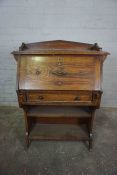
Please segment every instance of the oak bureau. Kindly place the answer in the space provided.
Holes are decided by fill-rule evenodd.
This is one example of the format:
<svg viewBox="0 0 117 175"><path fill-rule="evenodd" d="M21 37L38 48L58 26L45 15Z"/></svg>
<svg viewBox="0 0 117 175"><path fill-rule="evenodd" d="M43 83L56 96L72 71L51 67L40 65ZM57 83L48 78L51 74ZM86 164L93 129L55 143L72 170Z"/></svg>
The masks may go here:
<svg viewBox="0 0 117 175"><path fill-rule="evenodd" d="M92 146L93 133L92 133L95 110L100 107L100 103L102 92L101 84L102 82L102 77L103 63L109 53L101 50L103 49L99 47L97 43L91 44L75 42L59 40L53 41L47 41L27 44L23 43L22 44L18 51L14 51L12 52L17 62L17 93L19 105L24 110L24 114L26 133L26 144L28 147L31 140L84 140L89 142L89 150Z"/></svg>

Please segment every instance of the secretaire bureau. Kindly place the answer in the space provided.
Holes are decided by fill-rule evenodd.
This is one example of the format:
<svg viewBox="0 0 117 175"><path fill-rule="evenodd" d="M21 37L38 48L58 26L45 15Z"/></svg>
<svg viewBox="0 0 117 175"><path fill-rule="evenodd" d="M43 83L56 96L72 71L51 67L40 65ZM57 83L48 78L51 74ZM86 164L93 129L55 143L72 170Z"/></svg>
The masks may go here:
<svg viewBox="0 0 117 175"><path fill-rule="evenodd" d="M89 149L93 148L92 147L92 142L93 136L92 132L93 126L93 122L96 108L99 108L102 92L101 84L102 82L102 75L103 63L106 57L109 53L104 51L99 47L97 43L93 44L75 42L58 40L54 41L47 41L27 44L23 43L22 44L18 51L14 51L12 52L17 62L17 94L20 107L24 109L24 114L26 133L26 141L27 147L31 140L84 140L89 142Z"/></svg>

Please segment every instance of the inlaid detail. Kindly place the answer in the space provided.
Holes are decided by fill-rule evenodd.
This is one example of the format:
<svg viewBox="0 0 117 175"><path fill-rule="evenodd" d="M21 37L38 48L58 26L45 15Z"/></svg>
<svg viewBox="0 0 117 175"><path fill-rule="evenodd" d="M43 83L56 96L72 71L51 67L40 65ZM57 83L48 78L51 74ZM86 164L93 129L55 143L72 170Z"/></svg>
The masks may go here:
<svg viewBox="0 0 117 175"><path fill-rule="evenodd" d="M63 62L59 62L58 61L57 66L62 66L63 64Z"/></svg>
<svg viewBox="0 0 117 175"><path fill-rule="evenodd" d="M63 81L56 81L55 84L59 86L63 85Z"/></svg>
<svg viewBox="0 0 117 175"><path fill-rule="evenodd" d="M66 76L68 73L62 70L57 70L55 71L51 71L52 74L58 76Z"/></svg>
<svg viewBox="0 0 117 175"><path fill-rule="evenodd" d="M63 66L57 66L51 70L50 71L51 74L56 76L69 77L75 77L88 75L90 73L87 71L79 71L79 69L77 68L80 68L75 65L74 66L72 65L65 65ZM73 69L70 69L71 68Z"/></svg>
<svg viewBox="0 0 117 175"><path fill-rule="evenodd" d="M38 70L36 70L36 75L39 75L41 72Z"/></svg>
<svg viewBox="0 0 117 175"><path fill-rule="evenodd" d="M62 57L58 57L58 62L63 62L64 60L64 58Z"/></svg>
<svg viewBox="0 0 117 175"><path fill-rule="evenodd" d="M61 89L67 90L65 89L73 90L92 89L94 88L95 78L96 74L95 73L96 66L97 63L93 57L89 57L85 58L86 57L79 58L81 57L65 56L60 56L62 57L56 56L51 56L53 57L45 56L32 56L31 59L27 56L22 56L21 61L20 67L21 69L20 76L21 84L20 82L20 87L22 90L25 86L26 89L43 89L43 87L46 91L47 89L51 90L55 89L56 90L63 90ZM55 83L59 81L61 81L64 83Z"/></svg>

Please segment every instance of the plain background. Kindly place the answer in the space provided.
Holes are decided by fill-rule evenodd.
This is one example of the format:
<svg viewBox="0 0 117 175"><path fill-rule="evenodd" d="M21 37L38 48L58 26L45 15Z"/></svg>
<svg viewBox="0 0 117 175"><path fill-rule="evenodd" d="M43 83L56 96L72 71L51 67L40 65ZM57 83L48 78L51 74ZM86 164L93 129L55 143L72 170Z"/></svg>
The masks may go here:
<svg viewBox="0 0 117 175"><path fill-rule="evenodd" d="M16 85L16 64L11 54L11 51L18 49L22 42L26 42L26 43L42 41L47 40L56 40L58 39L93 43L97 42L106 51L110 52L111 54L107 59L104 64L103 75L103 92L104 90L101 106L106 107L117 107L117 0L53 0L0 0L0 105L17 105L17 98L15 90Z"/></svg>

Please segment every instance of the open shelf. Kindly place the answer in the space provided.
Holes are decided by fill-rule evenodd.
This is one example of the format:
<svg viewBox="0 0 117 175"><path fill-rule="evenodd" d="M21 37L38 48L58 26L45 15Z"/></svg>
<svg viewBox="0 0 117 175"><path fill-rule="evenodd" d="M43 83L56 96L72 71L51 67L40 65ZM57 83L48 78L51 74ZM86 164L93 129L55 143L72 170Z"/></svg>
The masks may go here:
<svg viewBox="0 0 117 175"><path fill-rule="evenodd" d="M86 125L73 125L69 124L71 125L66 124L68 125L62 124L38 124L36 123L33 127L29 135L29 139L32 140L39 140L37 139L42 140L89 140L89 136L88 131Z"/></svg>
<svg viewBox="0 0 117 175"><path fill-rule="evenodd" d="M30 126L30 129L28 137L31 140L77 140L85 140L89 141L90 139L88 127L89 122L91 119L91 110L87 107L67 106L43 106L39 105L41 106L30 106L27 111L27 118L29 122Z"/></svg>
<svg viewBox="0 0 117 175"><path fill-rule="evenodd" d="M91 114L90 110L87 107L83 108L85 107L69 106L33 106L29 108L27 113L28 117L83 117L81 118L85 117L84 118L92 116L91 115Z"/></svg>

